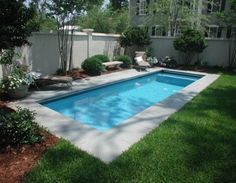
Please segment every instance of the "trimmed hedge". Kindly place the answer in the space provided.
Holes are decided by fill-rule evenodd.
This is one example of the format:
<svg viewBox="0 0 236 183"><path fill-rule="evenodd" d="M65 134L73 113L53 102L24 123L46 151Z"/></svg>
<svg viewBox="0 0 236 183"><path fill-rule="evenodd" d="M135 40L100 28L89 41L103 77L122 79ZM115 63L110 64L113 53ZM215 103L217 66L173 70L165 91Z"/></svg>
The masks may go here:
<svg viewBox="0 0 236 183"><path fill-rule="evenodd" d="M95 58L100 60L102 62L109 62L109 60L108 56L100 54L96 55L95 55L90 58Z"/></svg>
<svg viewBox="0 0 236 183"><path fill-rule="evenodd" d="M132 62L131 58L127 55L120 55L122 56L117 56L113 59L117 61L121 61L124 63L120 65L122 66L120 67L125 68L130 68L132 63Z"/></svg>
<svg viewBox="0 0 236 183"><path fill-rule="evenodd" d="M82 64L82 68L87 74L92 75L100 75L102 71L104 68L102 64L102 61L94 57L89 57L91 58L87 58Z"/></svg>

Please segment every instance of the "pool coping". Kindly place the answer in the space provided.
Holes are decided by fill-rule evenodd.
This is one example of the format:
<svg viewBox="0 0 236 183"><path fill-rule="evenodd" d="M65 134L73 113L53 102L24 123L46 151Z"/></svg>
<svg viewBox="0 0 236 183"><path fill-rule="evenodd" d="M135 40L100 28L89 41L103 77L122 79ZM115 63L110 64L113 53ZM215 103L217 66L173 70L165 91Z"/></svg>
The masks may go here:
<svg viewBox="0 0 236 183"><path fill-rule="evenodd" d="M199 72L176 70L161 68L155 68L153 69L149 69L148 72L138 72L135 70L128 70L90 78L73 82L73 86L72 90L58 91L39 91L35 92L30 96L25 99L13 103L10 105L25 107L35 111L37 113L36 120L40 125L47 128L50 132L59 137L61 137L69 141L79 148L107 163L109 163L119 156L131 146L137 142L152 130L157 127L171 115L181 108L194 97L217 79L220 75ZM166 70L169 72L174 72L193 75L204 75L203 77L162 101L153 106L152 106L123 122L119 125L105 132L101 132L95 129L66 117L59 113L41 105L36 102L50 98L50 99L63 96L70 95L79 91L83 91L98 87L104 86L138 77L141 77L162 70Z"/></svg>

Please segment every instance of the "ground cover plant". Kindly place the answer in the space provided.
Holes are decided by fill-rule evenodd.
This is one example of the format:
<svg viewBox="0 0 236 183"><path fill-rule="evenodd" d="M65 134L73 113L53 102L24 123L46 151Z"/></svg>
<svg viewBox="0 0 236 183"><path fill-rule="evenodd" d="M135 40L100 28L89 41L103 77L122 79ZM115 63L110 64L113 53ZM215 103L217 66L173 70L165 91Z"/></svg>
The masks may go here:
<svg viewBox="0 0 236 183"><path fill-rule="evenodd" d="M36 167L26 176L24 182L103 182L177 182L236 182L236 121L236 74L224 73L220 78L181 109L149 134L114 161L108 165L80 150L64 140L60 140L58 144L47 152L38 163Z"/></svg>

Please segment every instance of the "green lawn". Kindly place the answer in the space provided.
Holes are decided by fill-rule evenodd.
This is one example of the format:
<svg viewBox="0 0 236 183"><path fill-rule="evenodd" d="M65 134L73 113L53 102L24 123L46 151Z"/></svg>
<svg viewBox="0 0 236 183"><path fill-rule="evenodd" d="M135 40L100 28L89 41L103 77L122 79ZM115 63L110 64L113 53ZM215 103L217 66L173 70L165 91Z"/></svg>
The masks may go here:
<svg viewBox="0 0 236 183"><path fill-rule="evenodd" d="M49 150L32 171L25 179L26 183L36 182L40 183L45 182L86 182L90 183L109 182L128 182L126 183L139 182L172 182L176 183L191 182L217 182L221 183L226 182L236 182L236 75L227 74L223 74L217 81L201 93L178 112L173 115L167 120L136 144L110 164L108 165L80 150L64 140L62 140L53 148Z"/></svg>

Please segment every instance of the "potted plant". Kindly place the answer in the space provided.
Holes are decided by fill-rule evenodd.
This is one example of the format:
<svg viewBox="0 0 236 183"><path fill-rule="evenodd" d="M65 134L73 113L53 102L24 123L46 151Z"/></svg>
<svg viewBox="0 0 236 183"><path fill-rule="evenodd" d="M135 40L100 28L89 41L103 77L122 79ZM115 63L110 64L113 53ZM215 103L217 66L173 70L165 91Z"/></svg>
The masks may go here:
<svg viewBox="0 0 236 183"><path fill-rule="evenodd" d="M14 65L12 65L12 68L10 74L6 76L4 76L0 84L0 88L3 92L8 94L11 98L16 99L22 98L26 96L28 93L28 91L29 85L33 83L35 79L33 75L28 72L27 71L26 67Z"/></svg>

